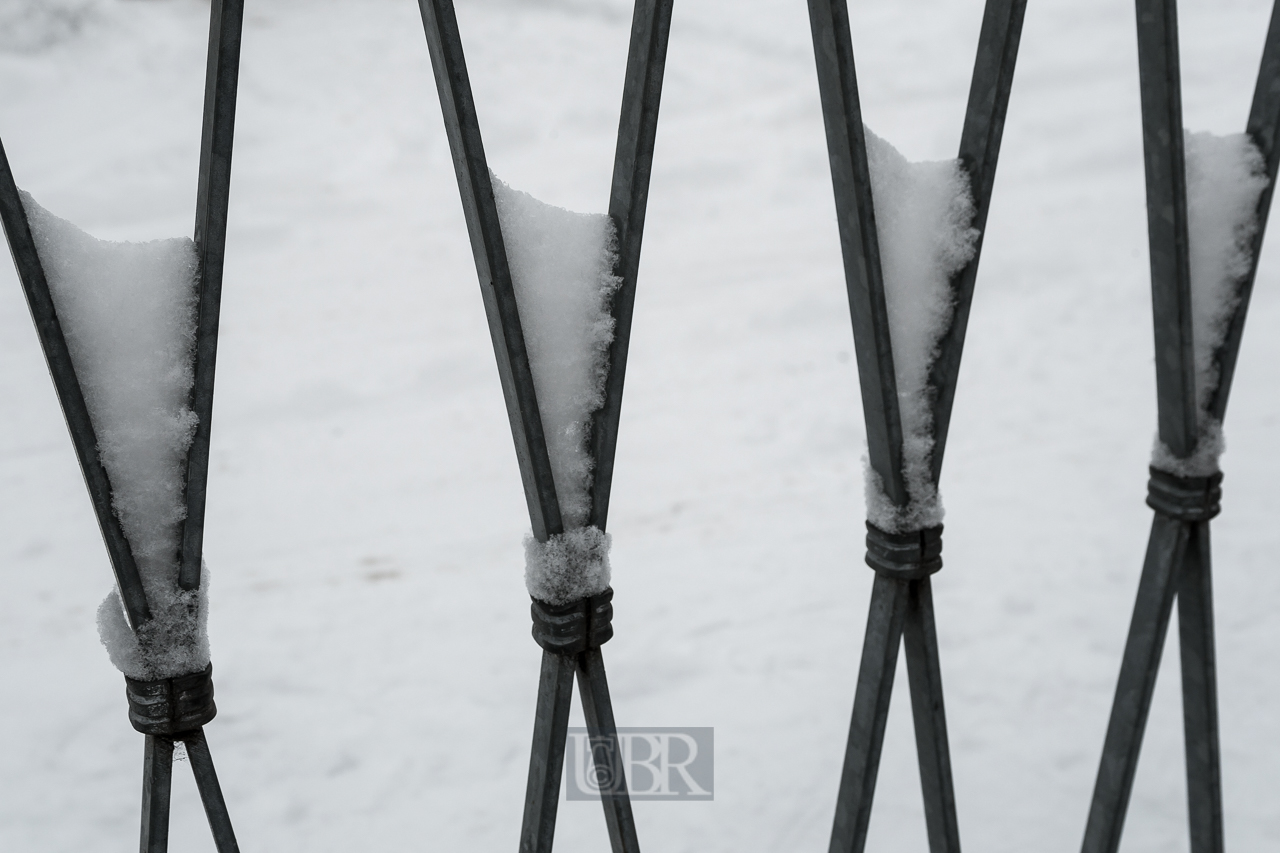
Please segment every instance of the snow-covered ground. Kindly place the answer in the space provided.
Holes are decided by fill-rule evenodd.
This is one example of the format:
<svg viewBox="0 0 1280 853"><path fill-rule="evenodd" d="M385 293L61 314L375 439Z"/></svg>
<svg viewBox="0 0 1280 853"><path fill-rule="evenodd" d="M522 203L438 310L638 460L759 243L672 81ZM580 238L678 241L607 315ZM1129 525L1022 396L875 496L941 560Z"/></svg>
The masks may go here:
<svg viewBox="0 0 1280 853"><path fill-rule="evenodd" d="M519 826L538 665L522 576L523 498L416 5L408 0L249 0L245 30L207 530L213 653L220 714L207 732L245 851L512 850ZM606 649L619 724L715 726L718 746L715 802L636 805L641 842L649 851L822 851L831 821L872 574L862 563L862 424L806 9L803 0L679 0L675 9L610 520L617 634ZM1150 520L1143 498L1155 415L1133 6L1118 0L1036 0L1027 18L943 479L947 566L934 582L961 827L968 850L1048 853L1078 849ZM20 291L7 262L0 275L0 850L130 850L136 842L143 739L127 723L122 680L99 645L93 614L112 577ZM208 7L198 0L0 0L0 130L17 178L44 206L104 239L189 236L193 215ZM1224 514L1214 523L1227 842L1234 851L1268 851L1280 844L1280 593L1279 456L1280 276L1273 250L1264 257L1228 416ZM605 209L630 13L624 0L464 0L458 9L491 164L511 184L574 211ZM867 122L913 160L954 156L981 13L980 0L851 3ZM1182 12L1186 124L1220 133L1242 130L1270 9L1265 0L1186 0ZM1170 644L1130 811L1125 851L1186 849L1176 654ZM898 678L868 850L926 850L904 677ZM212 851L189 772L175 772L174 850ZM560 806L559 850L605 849L599 806L573 801Z"/></svg>

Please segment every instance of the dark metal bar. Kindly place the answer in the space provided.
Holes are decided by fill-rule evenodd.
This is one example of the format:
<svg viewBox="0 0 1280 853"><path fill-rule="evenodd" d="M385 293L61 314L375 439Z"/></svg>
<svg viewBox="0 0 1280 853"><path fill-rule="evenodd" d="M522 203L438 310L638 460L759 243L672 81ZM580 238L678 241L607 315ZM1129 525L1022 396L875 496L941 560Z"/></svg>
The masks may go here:
<svg viewBox="0 0 1280 853"><path fill-rule="evenodd" d="M1194 453L1199 433L1193 338L1188 244L1184 142L1181 103L1176 0L1137 0L1137 29L1146 180L1150 263L1153 301L1159 437L1178 458Z"/></svg>
<svg viewBox="0 0 1280 853"><path fill-rule="evenodd" d="M870 465L879 476L888 499L900 506L909 502L902 470L902 431L875 218L846 0L808 0L818 77L858 366Z"/></svg>
<svg viewBox="0 0 1280 853"><path fill-rule="evenodd" d="M602 802L613 853L639 853L640 849L625 775L601 649L597 647L581 653L577 659L577 679L589 736L594 744L598 738L611 738L611 748L593 751L599 778L609 780L609 793L602 792Z"/></svg>
<svg viewBox="0 0 1280 853"><path fill-rule="evenodd" d="M591 524L604 531L606 527L641 247L673 0L636 0L623 94L609 210L618 231L618 261L613 271L622 281L613 301L612 312L615 321L614 338L609 350L609 372L606 382L604 404L592 419L592 455L596 463L593 476Z"/></svg>
<svg viewBox="0 0 1280 853"><path fill-rule="evenodd" d="M931 853L960 853L960 841L949 750L936 627L930 578L910 582L903 635L912 701L915 732L926 819Z"/></svg>
<svg viewBox="0 0 1280 853"><path fill-rule="evenodd" d="M1188 542L1188 526L1158 513L1154 518L1094 791L1082 848L1083 853L1117 853L1175 594L1179 569L1184 560Z"/></svg>
<svg viewBox="0 0 1280 853"><path fill-rule="evenodd" d="M529 773L520 843L520 853L550 853L552 847L567 737L567 730L577 657L544 650L542 661Z"/></svg>
<svg viewBox="0 0 1280 853"><path fill-rule="evenodd" d="M109 477L100 459L96 435L61 327L29 223L3 147L0 142L0 215L13 259L55 388L109 556L128 621L134 629L152 618L131 548L112 506L112 491Z"/></svg>
<svg viewBox="0 0 1280 853"><path fill-rule="evenodd" d="M1224 833L1219 738L1209 522L1189 524L1189 541L1178 581L1178 603L1190 832L1192 853L1224 853Z"/></svg>
<svg viewBox="0 0 1280 853"><path fill-rule="evenodd" d="M185 589L197 589L200 583L216 359L226 235L243 10L243 0L212 0L200 166L194 239L199 257L198 290L199 295L194 380L190 403L199 421L187 457L185 496L187 514L183 525L178 584Z"/></svg>
<svg viewBox="0 0 1280 853"><path fill-rule="evenodd" d="M539 541L564 531L532 376L488 168L452 0L418 0L467 223L534 534Z"/></svg>
<svg viewBox="0 0 1280 853"><path fill-rule="evenodd" d="M218 853L239 853L239 849L204 731L200 728L181 737L185 744L205 812Z"/></svg>
<svg viewBox="0 0 1280 853"><path fill-rule="evenodd" d="M1273 4L1273 12L1265 43L1246 132L1264 157L1268 182L1260 197L1257 209L1258 228L1251 242L1251 261L1249 271L1241 283L1240 301L1233 314L1224 342L1217 355L1219 382L1209 406L1210 414L1219 421L1224 419L1245 322L1264 238L1280 159L1280 145L1276 144L1280 130L1280 3Z"/></svg>
<svg viewBox="0 0 1280 853"><path fill-rule="evenodd" d="M139 853L166 853L168 844L170 803L174 741L164 737L149 735L145 739L143 792L142 797L142 817Z"/></svg>
<svg viewBox="0 0 1280 853"><path fill-rule="evenodd" d="M831 853L862 853L865 844L899 649L908 605L907 582L877 575L874 583L847 745L829 849Z"/></svg>
<svg viewBox="0 0 1280 853"><path fill-rule="evenodd" d="M931 460L933 481L939 482L983 241L1027 0L987 0L981 29L958 158L969 176L975 207L973 226L979 233L973 257L951 282L956 304L951 324L940 344L939 353L930 370L930 385L936 392L933 414L935 440Z"/></svg>

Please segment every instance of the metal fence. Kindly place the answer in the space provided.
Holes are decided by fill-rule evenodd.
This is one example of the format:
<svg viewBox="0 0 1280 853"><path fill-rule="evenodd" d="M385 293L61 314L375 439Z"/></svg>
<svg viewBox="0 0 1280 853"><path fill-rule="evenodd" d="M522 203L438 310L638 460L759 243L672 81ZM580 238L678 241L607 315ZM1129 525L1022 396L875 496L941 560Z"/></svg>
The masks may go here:
<svg viewBox="0 0 1280 853"><path fill-rule="evenodd" d="M1208 522L1219 512L1221 473L1183 477L1152 467L1148 502L1155 514L1085 834L1084 853L1117 851L1173 602L1178 602L1192 852L1219 853L1223 840ZM905 647L929 842L932 853L960 851L930 575L942 568L942 525L898 533L867 523L867 561L875 576L830 846L831 853L859 853L865 845L899 647ZM895 506L907 505L903 429L848 11L845 0L808 0L866 427L869 462ZM1202 427L1197 402L1175 0L1136 0L1137 13L1160 439L1181 460L1195 454ZM534 537L543 542L565 530L452 0L418 0L510 420ZM606 529L636 285L673 0L636 0L608 210L620 239L605 404L592 418L590 448L594 461L589 524ZM184 590L199 587L214 375L243 0L213 0L195 236L199 257L199 304L195 380L191 403L200 423L187 462L179 581ZM520 847L521 853L548 853L552 848L575 675L591 741L616 745L617 735L601 647L612 635L612 590L562 606L532 601L533 635L543 650ZM1027 0L987 0L957 157L973 193L977 242L973 257L950 280L955 312L928 375L934 434L929 476L938 486ZM152 618L131 551L111 504L111 487L12 173L0 146L0 213L132 626ZM127 681L131 721L146 737L141 850L150 853L167 850L169 785L175 741L186 744L219 853L238 850L202 728L215 711L209 671L157 682ZM1225 414L1280 156L1280 3L1273 11L1246 133L1264 157L1268 184L1258 204L1251 259L1222 347L1213 356L1220 380L1206 413L1220 423ZM637 833L617 747L592 751L599 775L614 781L602 803L614 853L639 853Z"/></svg>

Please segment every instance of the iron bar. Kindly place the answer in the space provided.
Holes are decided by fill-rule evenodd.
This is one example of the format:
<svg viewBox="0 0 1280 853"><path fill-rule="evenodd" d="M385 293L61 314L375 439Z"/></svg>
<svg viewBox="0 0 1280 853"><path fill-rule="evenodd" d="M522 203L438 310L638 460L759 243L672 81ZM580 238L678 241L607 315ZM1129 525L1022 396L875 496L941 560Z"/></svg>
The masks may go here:
<svg viewBox="0 0 1280 853"><path fill-rule="evenodd" d="M1182 120L1176 0L1137 0L1137 31L1147 199L1149 246L1154 324L1159 437L1175 456L1183 458L1193 454L1199 435L1192 320L1183 124Z"/></svg>
<svg viewBox="0 0 1280 853"><path fill-rule="evenodd" d="M1177 584L1177 595L1190 833L1192 853L1224 853L1224 833L1216 673L1209 522L1187 524L1189 539Z"/></svg>
<svg viewBox="0 0 1280 853"><path fill-rule="evenodd" d="M452 0L418 0L507 406L535 538L543 541L564 530L512 280ZM593 419L592 447L597 459L593 486L592 521L603 530L607 513L629 335L670 18L672 0L636 0L609 211L618 230L619 259L614 271L624 282L612 306L616 324L604 410ZM589 726L594 736L617 737L602 657L598 647L572 655L544 649L520 845L521 853L549 853L553 843L575 669ZM617 751L613 766L605 767L622 786L601 797L614 853L639 853L634 821Z"/></svg>
<svg viewBox="0 0 1280 853"><path fill-rule="evenodd" d="M1257 208L1257 228L1250 245L1250 268L1240 284L1240 300L1234 311L1222 346L1215 355L1218 369L1219 381L1209 405L1210 415L1220 422L1224 419L1251 295L1265 234L1280 158L1280 146L1277 137L1280 132L1280 3L1275 3L1265 43L1246 131L1249 137L1263 155L1267 184L1260 197Z"/></svg>
<svg viewBox="0 0 1280 853"><path fill-rule="evenodd" d="M603 784L601 798L613 853L639 853L640 849L629 796L601 649L597 647L579 654L577 660L577 680L598 777L608 781L609 792L605 794ZM602 738L608 739L607 748L598 750L593 746Z"/></svg>
<svg viewBox="0 0 1280 853"><path fill-rule="evenodd" d="M908 602L903 631L926 821L931 853L960 853L960 841L948 741L938 644L930 578L909 582Z"/></svg>
<svg viewBox="0 0 1280 853"><path fill-rule="evenodd" d="M144 772L142 802L142 817L139 853L166 853L168 846L169 822L174 744L173 739L148 734L145 738L144 757Z"/></svg>
<svg viewBox="0 0 1280 853"><path fill-rule="evenodd" d="M874 210L856 76L848 11L845 0L808 0L819 85L859 373L870 465L880 478L886 494L895 505L902 506L909 502L902 467L903 437Z"/></svg>
<svg viewBox="0 0 1280 853"><path fill-rule="evenodd" d="M873 586L848 739L829 849L831 853L862 853L865 845L897 660L908 604L907 581L896 580L877 574Z"/></svg>
<svg viewBox="0 0 1280 853"><path fill-rule="evenodd" d="M112 506L112 488L99 454L96 434L66 342L24 207L3 147L0 142L0 214L12 256L56 391L111 563L124 609L130 625L135 629L152 618L131 547Z"/></svg>
<svg viewBox="0 0 1280 853"><path fill-rule="evenodd" d="M541 542L564 530L512 280L452 0L419 0L420 8L474 256L520 468L534 536Z"/></svg>
<svg viewBox="0 0 1280 853"><path fill-rule="evenodd" d="M1026 0L987 0L981 29L959 151L959 159L969 178L974 202L973 226L978 232L973 258L953 277L951 283L955 304L951 323L939 346L939 354L930 369L930 386L936 394L933 407L934 443L930 460L934 484L939 482L981 252L1026 6Z"/></svg>
<svg viewBox="0 0 1280 853"><path fill-rule="evenodd" d="M519 853L550 853L552 847L567 737L567 730L575 671L577 667L576 656L544 650L542 661L529 772L520 842Z"/></svg>
<svg viewBox="0 0 1280 853"><path fill-rule="evenodd" d="M636 0L622 101L609 210L618 232L618 261L613 272L622 282L614 297L611 311L615 322L614 337L609 350L609 372L606 380L604 404L592 419L592 455L596 465L593 472L591 524L602 530L606 528L637 280L673 0Z"/></svg>
<svg viewBox="0 0 1280 853"><path fill-rule="evenodd" d="M1082 847L1083 853L1115 853L1118 849L1176 590L1179 571L1188 547L1188 526L1157 512L1153 520L1147 551L1120 671Z"/></svg>
<svg viewBox="0 0 1280 853"><path fill-rule="evenodd" d="M239 849L203 727L182 736L214 841L218 853L239 853Z"/></svg>
<svg viewBox="0 0 1280 853"><path fill-rule="evenodd" d="M200 583L215 373L230 184L236 100L244 0L212 0L202 137L194 239L198 255L198 310L194 380L189 404L199 420L187 457L185 484L186 517L183 524L178 585L187 590L199 588Z"/></svg>

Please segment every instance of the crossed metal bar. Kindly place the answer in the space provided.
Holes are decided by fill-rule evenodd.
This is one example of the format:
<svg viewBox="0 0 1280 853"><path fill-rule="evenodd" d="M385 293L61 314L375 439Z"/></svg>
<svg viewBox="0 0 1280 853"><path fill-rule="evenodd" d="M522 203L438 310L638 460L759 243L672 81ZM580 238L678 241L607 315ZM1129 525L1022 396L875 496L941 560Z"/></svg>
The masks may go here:
<svg viewBox="0 0 1280 853"><path fill-rule="evenodd" d="M502 234L452 0L418 0L463 205L535 538L542 542L564 530ZM642 237L673 0L636 0L624 87L609 209L618 233L619 257L613 272L622 280L610 310L616 323L603 407L593 416L591 442L595 465L589 522L604 531L606 525ZM556 650L544 644L520 848L521 853L548 853L552 848L575 672L592 743L606 743L593 752L599 777L616 781L613 791L601 795L613 853L638 853L639 847L622 765L600 641L581 649ZM571 606L589 622L609 606L610 590ZM536 619L549 608L536 600L533 605Z"/></svg>
<svg viewBox="0 0 1280 853"><path fill-rule="evenodd" d="M178 559L180 587L189 590L199 588L218 324L226 230L243 7L243 0L212 0L195 233L198 260L198 309L195 372L190 404L199 421L188 455L185 488L186 517ZM112 506L112 485L98 453L97 439L7 156L0 143L0 217L111 562L127 621L135 631L153 618L132 551ZM218 853L238 853L238 848L201 724L191 730L146 735L140 848L143 853L163 853L167 850L172 762L175 741L185 743Z"/></svg>
<svg viewBox="0 0 1280 853"><path fill-rule="evenodd" d="M878 569L874 583L830 847L831 853L860 853L864 849L900 642L905 642L919 763L930 847L932 853L957 853L960 849L945 718L930 575L941 565L941 527L904 536L888 536L868 525L869 562L876 568L876 551L910 549L925 568L909 577ZM870 462L895 506L909 502L903 471L903 435L856 74L846 0L808 0L858 366ZM954 315L930 374L935 436L931 467L935 486L939 478L1009 96L1026 0L987 0L958 155L973 192L978 243L972 260L953 277Z"/></svg>
<svg viewBox="0 0 1280 853"><path fill-rule="evenodd" d="M1118 849L1173 604L1178 603L1191 853L1222 853L1224 842L1212 597L1209 519L1216 514L1221 474L1206 478L1174 478L1153 469L1148 502L1155 512L1082 847L1084 853L1115 853ZM1195 452L1199 433L1191 311L1191 291L1176 0L1136 0L1156 363L1159 439L1182 459ZM1224 342L1215 357L1220 379L1206 413L1218 422L1224 417L1266 225L1280 154L1276 138L1280 123L1280 4L1275 4L1271 18L1246 131L1264 157L1268 182L1256 209L1258 228L1251 245L1251 262ZM1202 511L1180 511L1176 499L1191 486L1206 490Z"/></svg>

